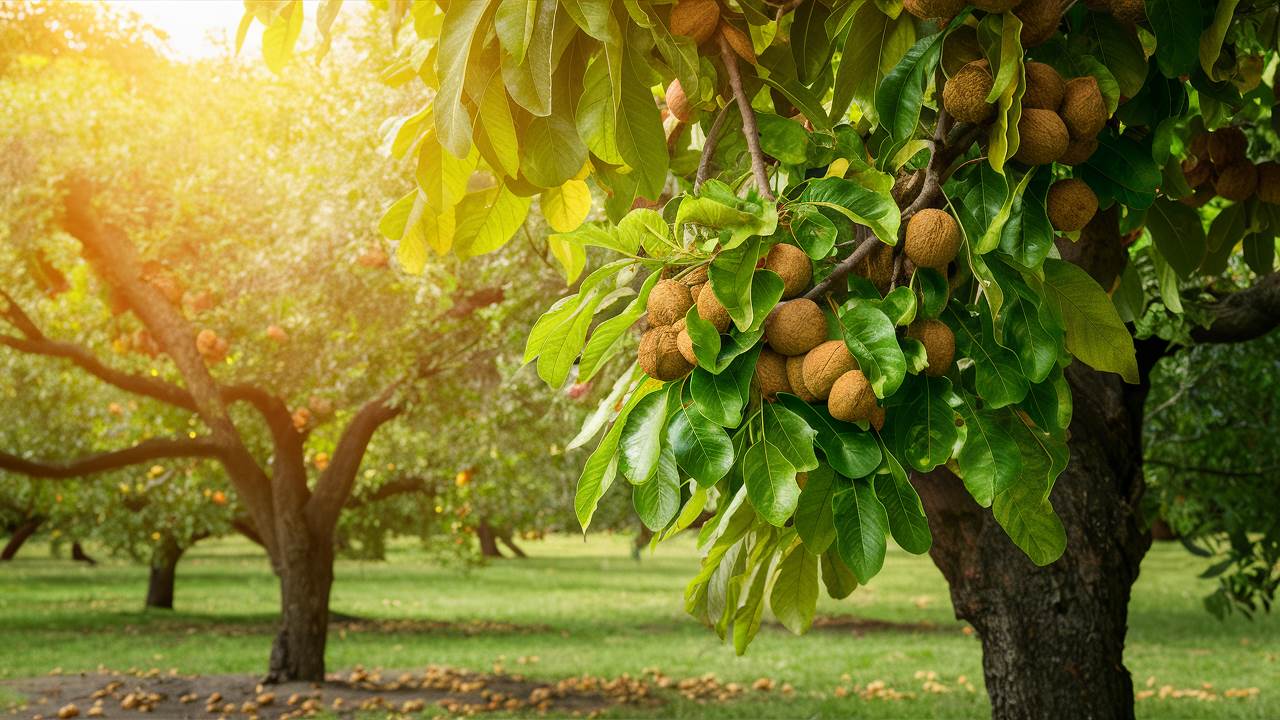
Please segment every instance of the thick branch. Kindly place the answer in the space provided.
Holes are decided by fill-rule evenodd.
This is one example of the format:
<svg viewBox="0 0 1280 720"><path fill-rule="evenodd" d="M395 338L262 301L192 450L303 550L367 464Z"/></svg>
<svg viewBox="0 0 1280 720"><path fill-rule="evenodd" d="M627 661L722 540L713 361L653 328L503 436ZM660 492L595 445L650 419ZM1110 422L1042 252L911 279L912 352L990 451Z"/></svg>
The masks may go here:
<svg viewBox="0 0 1280 720"><path fill-rule="evenodd" d="M181 458L217 458L221 448L206 438L191 439L151 439L127 449L93 455L64 464L45 463L28 460L8 453L0 452L0 469L39 478L54 479L78 478L162 459Z"/></svg>
<svg viewBox="0 0 1280 720"><path fill-rule="evenodd" d="M352 496L344 506L348 509L357 508L401 495L410 494L429 491L430 496L437 494L437 489L425 479L418 477L409 477L391 481L379 487L371 493L358 497Z"/></svg>
<svg viewBox="0 0 1280 720"><path fill-rule="evenodd" d="M95 357L85 348L75 344L47 339L41 336L37 339L0 335L0 344L23 353L66 359L95 377L117 388L136 395L147 397L184 409L194 411L195 407L190 394L180 387L156 378L124 372L107 366Z"/></svg>
<svg viewBox="0 0 1280 720"><path fill-rule="evenodd" d="M758 128L754 111L743 87L736 54L721 32L718 37L722 58L728 74L730 83L743 123L743 133L748 147L753 175L760 192L766 199L771 201L775 199L769 184L769 179L763 152L760 146Z"/></svg>
<svg viewBox="0 0 1280 720"><path fill-rule="evenodd" d="M332 527L350 496L357 472L374 433L383 425L401 414L403 408L397 404L392 404L392 398L402 383L397 382L388 387L377 397L365 404L357 413L344 430L333 453L331 464L321 475L306 508L307 517L313 528Z"/></svg>
<svg viewBox="0 0 1280 720"><path fill-rule="evenodd" d="M1224 343L1245 341L1262 336L1280 324L1280 273L1270 273L1250 288L1233 293L1208 307L1214 319L1208 327L1194 329L1191 334L1195 341L1205 343Z"/></svg>

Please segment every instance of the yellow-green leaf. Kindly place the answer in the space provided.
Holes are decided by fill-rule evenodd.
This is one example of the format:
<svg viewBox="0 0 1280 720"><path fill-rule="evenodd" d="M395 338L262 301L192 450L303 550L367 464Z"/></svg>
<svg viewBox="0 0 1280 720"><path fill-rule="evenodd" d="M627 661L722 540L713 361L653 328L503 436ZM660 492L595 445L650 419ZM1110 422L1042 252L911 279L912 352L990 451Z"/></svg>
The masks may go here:
<svg viewBox="0 0 1280 720"><path fill-rule="evenodd" d="M457 225L454 240L455 252L462 257L471 257L491 252L505 244L525 220L531 203L531 198L517 196L504 185L466 194L457 205L456 214L460 221Z"/></svg>
<svg viewBox="0 0 1280 720"><path fill-rule="evenodd" d="M563 234L553 234L548 239L548 246L552 254L562 265L567 284L572 284L582 272L585 266L585 247L572 236Z"/></svg>
<svg viewBox="0 0 1280 720"><path fill-rule="evenodd" d="M302 28L304 13L302 0L292 0L289 5L276 15L264 32L262 41L264 62L273 73L279 74L291 56Z"/></svg>
<svg viewBox="0 0 1280 720"><path fill-rule="evenodd" d="M585 221L591 206L591 196L589 188L584 181L571 179L560 186L544 190L541 195L541 207L543 215L552 229L559 233L567 233L576 229Z"/></svg>

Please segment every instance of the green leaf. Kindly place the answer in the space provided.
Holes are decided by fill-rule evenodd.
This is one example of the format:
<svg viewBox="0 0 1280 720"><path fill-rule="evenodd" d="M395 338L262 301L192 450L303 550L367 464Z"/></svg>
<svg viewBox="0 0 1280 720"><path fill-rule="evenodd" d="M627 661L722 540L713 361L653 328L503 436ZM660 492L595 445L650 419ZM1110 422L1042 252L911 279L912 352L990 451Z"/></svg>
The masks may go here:
<svg viewBox="0 0 1280 720"><path fill-rule="evenodd" d="M1008 491L997 496L992 506L993 516L1017 546L1038 566L1044 566L1059 558L1065 550L1066 536L1064 527L1049 501L1032 487L1025 484L1017 484Z"/></svg>
<svg viewBox="0 0 1280 720"><path fill-rule="evenodd" d="M1134 26L1124 24L1105 12L1090 12L1083 14L1078 30L1071 35L1072 43L1071 51L1082 55L1091 54L1104 64L1119 84L1121 95L1133 98L1141 89L1147 77L1147 63L1145 51Z"/></svg>
<svg viewBox="0 0 1280 720"><path fill-rule="evenodd" d="M813 622L818 597L819 563L817 555L809 553L803 544L795 543L779 564L769 599L770 608L774 615L783 626L797 635L807 632Z"/></svg>
<svg viewBox="0 0 1280 720"><path fill-rule="evenodd" d="M1232 23L1239 0L1220 0L1216 5L1214 17L1211 25L1202 32L1199 39L1198 56L1202 70L1211 80L1217 81L1225 79L1217 76L1215 69L1220 56L1223 42Z"/></svg>
<svg viewBox="0 0 1280 720"><path fill-rule="evenodd" d="M976 404L970 396L962 393L963 402L958 409L967 427L966 441L956 457L958 472L970 494L978 504L984 507L990 507L996 496L1011 487L1016 481L1022 469L1018 445L996 420L990 411L977 409Z"/></svg>
<svg viewBox="0 0 1280 720"><path fill-rule="evenodd" d="M748 448L743 458L743 468L744 482L752 505L764 520L777 527L782 527L795 511L800 492L795 480L796 470L786 459L781 449L767 441L755 443Z"/></svg>
<svg viewBox="0 0 1280 720"><path fill-rule="evenodd" d="M1161 198L1155 201L1147 211L1146 222L1155 244L1164 258L1180 277L1187 278L1200 266L1206 255L1207 239L1198 211L1182 203Z"/></svg>
<svg viewBox="0 0 1280 720"><path fill-rule="evenodd" d="M882 458L880 447L872 433L860 429L857 425L836 420L829 415L824 406L817 406L806 403L796 396L784 393L778 395L778 403L802 418L816 432L815 441L823 451L826 462L842 475L849 477L862 477L870 474L880 465Z"/></svg>
<svg viewBox="0 0 1280 720"><path fill-rule="evenodd" d="M950 291L947 279L937 270L930 268L917 268L912 278L911 285L919 294L921 299L920 307L922 318L937 318L945 308L950 296Z"/></svg>
<svg viewBox="0 0 1280 720"><path fill-rule="evenodd" d="M515 63L520 64L525 62L528 49L535 29L535 22L540 4L538 0L501 0L495 14L494 23L495 29L503 50L511 56Z"/></svg>
<svg viewBox="0 0 1280 720"><path fill-rule="evenodd" d="M892 454L885 454L891 472L875 475L872 479L876 496L884 507L889 529L896 543L906 551L915 554L922 554L928 551L932 543L932 537L920 498L911 484L903 467Z"/></svg>
<svg viewBox="0 0 1280 720"><path fill-rule="evenodd" d="M1146 0L1146 15L1157 40L1156 55L1162 74L1171 78L1190 73L1195 66L1198 57L1202 24L1199 20L1201 15L1201 6L1199 0Z"/></svg>
<svg viewBox="0 0 1280 720"><path fill-rule="evenodd" d="M1134 209L1145 209L1153 203L1162 177L1159 167L1144 148L1127 136L1117 137L1108 130L1098 135L1099 147L1080 169L1079 176L1098 194L1100 201L1115 200Z"/></svg>
<svg viewBox="0 0 1280 720"><path fill-rule="evenodd" d="M833 222L813 206L800 203L796 203L791 206L792 220L790 228L796 243L800 247L813 259L822 259L831 254L837 239L837 230Z"/></svg>
<svg viewBox="0 0 1280 720"><path fill-rule="evenodd" d="M907 286L899 286L891 290L881 301L869 300L875 305L897 326L907 326L914 321L917 311L915 293Z"/></svg>
<svg viewBox="0 0 1280 720"><path fill-rule="evenodd" d="M474 2L460 3L445 14L439 42L437 75L442 82L433 102L437 131L441 144L457 157L466 157L471 147L472 119L462 100L467 65L471 56L473 44L491 5L491 0L478 0Z"/></svg>
<svg viewBox="0 0 1280 720"><path fill-rule="evenodd" d="M537 369L539 377L550 387L558 388L564 385L572 369L573 364L583 349L594 312L604 298L603 292L592 292L586 296L574 315L550 331L547 335L538 356Z"/></svg>
<svg viewBox="0 0 1280 720"><path fill-rule="evenodd" d="M660 278L660 273L654 272L647 278L640 291L620 314L599 324L591 335L582 353L578 374L579 382L586 382L594 376L609 358L613 356L620 348L627 331L645 314L648 296L652 288Z"/></svg>
<svg viewBox="0 0 1280 720"><path fill-rule="evenodd" d="M667 392L648 395L641 399L627 416L619 441L621 452L619 466L624 475L634 484L644 483L657 471L667 413Z"/></svg>
<svg viewBox="0 0 1280 720"><path fill-rule="evenodd" d="M552 234L547 239L548 249L560 264L564 275L566 284L572 284L581 274L585 267L586 257L585 248L570 235L564 234Z"/></svg>
<svg viewBox="0 0 1280 720"><path fill-rule="evenodd" d="M647 481L633 487L632 493L634 509L642 522L649 530L657 532L663 529L674 519L680 508L680 488L679 475L674 454L671 448L663 448L657 470Z"/></svg>
<svg viewBox="0 0 1280 720"><path fill-rule="evenodd" d="M835 76L830 117L833 122L842 121L852 101L856 102L868 122L877 123L879 119L875 103L876 94L885 77L890 73L916 41L915 27L909 14L900 14L895 18L883 13L871 2L863 2L858 5L851 20Z"/></svg>
<svg viewBox="0 0 1280 720"><path fill-rule="evenodd" d="M888 520L886 512L869 479L863 479L836 490L833 500L833 510L837 534L837 549L841 558L861 584L865 584L881 570L887 549L886 534L888 530Z"/></svg>
<svg viewBox="0 0 1280 720"><path fill-rule="evenodd" d="M807 550L816 555L825 552L835 540L836 534L832 505L836 485L834 472L829 466L821 465L808 473L806 482L800 493L795 515L794 525Z"/></svg>
<svg viewBox="0 0 1280 720"><path fill-rule="evenodd" d="M858 583L853 574L841 558L836 548L830 548L821 556L822 579L830 598L839 600L848 597L856 588Z"/></svg>
<svg viewBox="0 0 1280 720"><path fill-rule="evenodd" d="M755 318L752 302L752 287L761 248L759 241L751 241L733 250L719 253L709 266L708 274L710 286L716 297L728 311L736 326L743 331L752 328Z"/></svg>
<svg viewBox="0 0 1280 720"><path fill-rule="evenodd" d="M878 308L866 301L854 299L847 304L840 314L840 319L846 344L862 372L866 375L877 397L885 398L893 394L901 384L906 374L906 360L897 340L893 322Z"/></svg>
<svg viewBox="0 0 1280 720"><path fill-rule="evenodd" d="M1024 53L1020 40L1023 24L1014 13L991 14L983 18L978 27L979 40L992 67L997 68L991 92L985 100L989 103L996 103L995 119L989 134L987 167L1000 174L1005 172L1004 165L1016 152L1020 143L1018 126L1021 116L1021 102L1025 89L1025 80L1023 60Z"/></svg>
<svg viewBox="0 0 1280 720"><path fill-rule="evenodd" d="M742 355L739 361L732 363L725 371L715 374L702 367L695 368L690 380L690 387L693 399L702 414L724 427L734 428L740 424L745 406L745 389L750 383L754 362L743 362L751 358Z"/></svg>
<svg viewBox="0 0 1280 720"><path fill-rule="evenodd" d="M544 117L534 117L524 132L525 137L536 138L536 141L526 143L520 168L524 178L534 185L543 188L555 188L569 182L582 182L571 180L582 168L588 157L588 149L581 139L577 128L567 109L556 103L552 113Z"/></svg>
<svg viewBox="0 0 1280 720"><path fill-rule="evenodd" d="M777 221L776 206L771 204L754 212L723 202L717 197L699 196L686 196L681 200L674 223L678 226L690 223L716 231L727 231L728 237L721 242L722 250L732 250L753 236L772 234Z"/></svg>
<svg viewBox="0 0 1280 720"><path fill-rule="evenodd" d="M894 450L917 471L929 472L947 461L962 438L955 422L955 414L947 400L952 396L951 383L947 378L922 375L908 376L900 391L902 398L888 408L886 426L894 439Z"/></svg>
<svg viewBox="0 0 1280 720"><path fill-rule="evenodd" d="M715 326L708 321L702 319L698 313L695 303L686 314L686 329L693 345L695 357L698 361L699 368L714 374L718 373L723 369L718 366L718 360L721 349L721 337ZM737 422L732 423L735 427Z"/></svg>
<svg viewBox="0 0 1280 720"><path fill-rule="evenodd" d="M586 461L576 489L574 505L576 515L584 532L587 530L600 500L611 485L618 467L618 457L617 452L621 435L630 412L642 400L662 386L654 381L641 384L626 402L613 425Z"/></svg>
<svg viewBox="0 0 1280 720"><path fill-rule="evenodd" d="M680 251L680 247L671 233L671 228L661 214L649 208L638 208L628 213L617 225L616 232L619 237L623 238L627 246L642 247L649 256L660 259Z"/></svg>
<svg viewBox="0 0 1280 720"><path fill-rule="evenodd" d="M801 124L793 120L770 113L757 113L757 122L760 141L763 152L785 164L796 165L804 164L808 158L809 134Z"/></svg>
<svg viewBox="0 0 1280 720"><path fill-rule="evenodd" d="M613 165L624 165L625 161L618 148L617 109L619 105L614 96L608 62L604 56L600 56L588 66L585 76L583 93L578 103L575 119L579 134L591 152L603 162Z"/></svg>
<svg viewBox="0 0 1280 720"><path fill-rule="evenodd" d="M1024 192L1014 199L1008 223L1004 226L1000 239L1000 249L1014 264L1033 272L1038 271L1044 258L1048 256L1053 245L1056 232L1049 221L1047 213L1047 194L1053 180L1052 174L1047 172L1031 172L1031 179Z"/></svg>
<svg viewBox="0 0 1280 720"><path fill-rule="evenodd" d="M827 6L816 0L810 0L801 4L794 12L789 36L791 40L790 44L797 72L797 79L805 85L812 85L829 63L832 51L831 42L827 35L826 22L831 13Z"/></svg>
<svg viewBox="0 0 1280 720"><path fill-rule="evenodd" d="M472 257L491 252L503 246L522 225L531 205L531 198L517 196L504 185L500 185L495 188L469 193L458 203L455 213L458 219L454 237L453 247L459 257Z"/></svg>
<svg viewBox="0 0 1280 720"><path fill-rule="evenodd" d="M673 450L680 466L703 488L711 487L728 473L734 462L734 451L728 434L720 425L704 416L695 408L681 404L675 409L667 428L667 443Z"/></svg>
<svg viewBox="0 0 1280 720"><path fill-rule="evenodd" d="M925 90L941 56L942 42L947 32L939 32L919 39L888 75L876 91L875 104L881 125L888 133L888 139L881 147L877 159L881 169L914 136L919 122ZM968 13L962 13L951 23L954 25L964 20Z"/></svg>
<svg viewBox="0 0 1280 720"><path fill-rule="evenodd" d="M496 168L509 177L516 177L520 170L520 146L518 133L515 126L507 93L499 70L492 73L479 104L478 113L479 126L497 163Z"/></svg>
<svg viewBox="0 0 1280 720"><path fill-rule="evenodd" d="M901 215L891 196L865 187L857 182L840 178L823 178L809 183L799 199L803 202L808 202L820 207L832 209L844 215L856 223L868 226L879 239L889 245L895 245L897 241Z"/></svg>
<svg viewBox="0 0 1280 720"><path fill-rule="evenodd" d="M647 64L639 51L628 45L624 54L622 68L622 100L616 116L616 145L620 155L636 176L638 193L646 197L657 198L661 193L667 177L668 156L661 118L649 88Z"/></svg>
<svg viewBox="0 0 1280 720"><path fill-rule="evenodd" d="M776 403L766 404L763 410L764 427L760 437L778 447L789 464L798 472L808 471L818 467L818 461L814 452L813 445L816 432L798 415Z"/></svg>
<svg viewBox="0 0 1280 720"><path fill-rule="evenodd" d="M975 387L989 408L996 409L1017 403L1026 395L1029 385L1016 355L995 340L990 312L982 312L976 318L957 310L954 303L943 316L955 333L958 355L972 358L975 366Z"/></svg>
<svg viewBox="0 0 1280 720"><path fill-rule="evenodd" d="M1067 349L1076 357L1096 370L1119 373L1126 382L1137 383L1139 379L1135 350L1131 336L1119 317L1114 305L1103 289L1082 269L1066 261L1049 259L1045 261L1043 286L1046 299L1055 304L1065 325Z"/></svg>

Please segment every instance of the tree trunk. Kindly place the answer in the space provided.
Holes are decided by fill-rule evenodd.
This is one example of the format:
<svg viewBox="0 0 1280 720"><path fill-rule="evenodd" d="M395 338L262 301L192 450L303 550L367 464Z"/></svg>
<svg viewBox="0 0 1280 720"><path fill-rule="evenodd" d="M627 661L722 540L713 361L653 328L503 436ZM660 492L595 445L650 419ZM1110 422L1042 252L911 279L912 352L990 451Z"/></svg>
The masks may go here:
<svg viewBox="0 0 1280 720"><path fill-rule="evenodd" d="M18 526L0 553L0 561L9 561L13 559L21 548L37 531L44 522L43 518L36 517L27 520Z"/></svg>
<svg viewBox="0 0 1280 720"><path fill-rule="evenodd" d="M1074 415L1070 428L1070 463L1055 483L1050 498L1066 529L1067 544L1064 556L1047 567L1036 567L1008 538L991 515L972 500L957 477L944 470L916 478L935 539L930 555L949 582L956 615L972 624L982 641L985 678L994 718L1133 718L1134 689L1123 659L1129 593L1150 542L1137 508L1143 488L1141 469L1141 423L1146 384L1126 387L1116 376L1095 372L1076 363L1066 372L1074 393Z"/></svg>
<svg viewBox="0 0 1280 720"><path fill-rule="evenodd" d="M166 536L160 547L155 550L151 561L149 582L145 607L149 609L173 610L176 575L176 567L184 551L172 537Z"/></svg>
<svg viewBox="0 0 1280 720"><path fill-rule="evenodd" d="M513 536L513 530L509 528L503 528L497 535L498 539L512 552L515 557L520 558L527 558L527 554L517 544Z"/></svg>
<svg viewBox="0 0 1280 720"><path fill-rule="evenodd" d="M73 561L85 562L91 566L95 566L97 562L94 558L88 555L78 541L72 543L71 553L71 557Z"/></svg>
<svg viewBox="0 0 1280 720"><path fill-rule="evenodd" d="M479 541L482 556L488 558L502 558L505 556L501 552L497 543L497 536L494 530L487 521L481 521L476 530L476 534Z"/></svg>
<svg viewBox="0 0 1280 720"><path fill-rule="evenodd" d="M332 585L334 553L331 538L323 542L299 540L286 541L283 551L285 556L279 571L282 609L281 625L271 651L269 670L265 683L279 683L299 681L322 682L324 677L330 590Z"/></svg>

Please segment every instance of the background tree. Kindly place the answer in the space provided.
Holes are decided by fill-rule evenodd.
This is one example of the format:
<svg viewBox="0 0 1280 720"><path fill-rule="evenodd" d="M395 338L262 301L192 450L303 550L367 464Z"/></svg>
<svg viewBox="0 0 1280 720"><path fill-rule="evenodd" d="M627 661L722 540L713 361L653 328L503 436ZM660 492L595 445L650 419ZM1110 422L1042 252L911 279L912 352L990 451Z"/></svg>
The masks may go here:
<svg viewBox="0 0 1280 720"><path fill-rule="evenodd" d="M68 53L24 56L0 81L5 106L25 108L4 118L4 242L0 244L0 310L7 413L24 413L63 384L48 381L66 372L78 392L92 382L91 398L51 395L63 415L23 422L0 453L0 470L50 481L113 472L156 480L196 459L213 463L233 487L249 533L262 542L281 583L282 623L271 657L269 678L321 680L336 529L349 503L371 508L382 490L422 481L406 463L398 473L364 466L365 455L383 425L408 425L424 436L451 436L450 428L431 424L456 411L458 399L493 397L500 386L494 366L559 280L527 271L534 258L519 249L459 268L456 262L421 263L426 277L407 279L391 272L373 234L396 170L362 160L378 148L378 138L358 111L397 112L398 93L363 82L359 62L300 69L268 89L252 70L224 61L159 66L144 80L103 61ZM204 499L176 476L177 488L146 491L157 513ZM116 420L108 400L128 396L128 421ZM333 164L363 168L350 176L334 177ZM90 116L71 118L70 107L94 107ZM393 450L402 457L420 452L411 445Z"/></svg>
<svg viewBox="0 0 1280 720"><path fill-rule="evenodd" d="M803 631L810 620L819 576L836 596L877 574L889 534L909 552L929 552L950 582L956 612L980 633L993 709L999 717L1132 716L1133 689L1122 661L1127 600L1149 538L1138 508L1143 492L1142 421L1152 367L1180 341L1233 342L1260 336L1277 323L1280 286L1273 271L1279 165L1254 161L1274 157L1272 118L1277 9L1273 3L1111 0L1068 5L1052 0L957 2L633 2L389 3L390 28L414 27L391 73L429 87L422 110L391 125L396 146L417 149L416 188L394 206L384 230L409 271L429 249L471 257L499 246L516 230L535 196L558 235L550 241L571 276L583 271L585 246L605 246L623 257L595 270L533 326L524 357L552 387L591 377L603 359L628 347L628 326L648 315L638 363L606 405L613 422L584 470L575 504L585 527L600 496L622 475L645 524L666 533L713 500L718 513L703 531L705 565L686 593L689 609L743 649L758 628L765 601L787 626ZM259 19L277 39L302 22L303 5L248 2L243 29ZM586 176L604 190L609 224L586 226ZM290 41L264 44L267 65L279 68L293 48ZM592 323L621 296L632 298L623 313ZM1176 334L1151 332L1150 316L1161 315ZM653 102L654 87L665 88L663 116ZM469 188L476 173L498 184ZM332 2L318 14L326 35ZM1225 272L1237 256L1249 269Z"/></svg>

